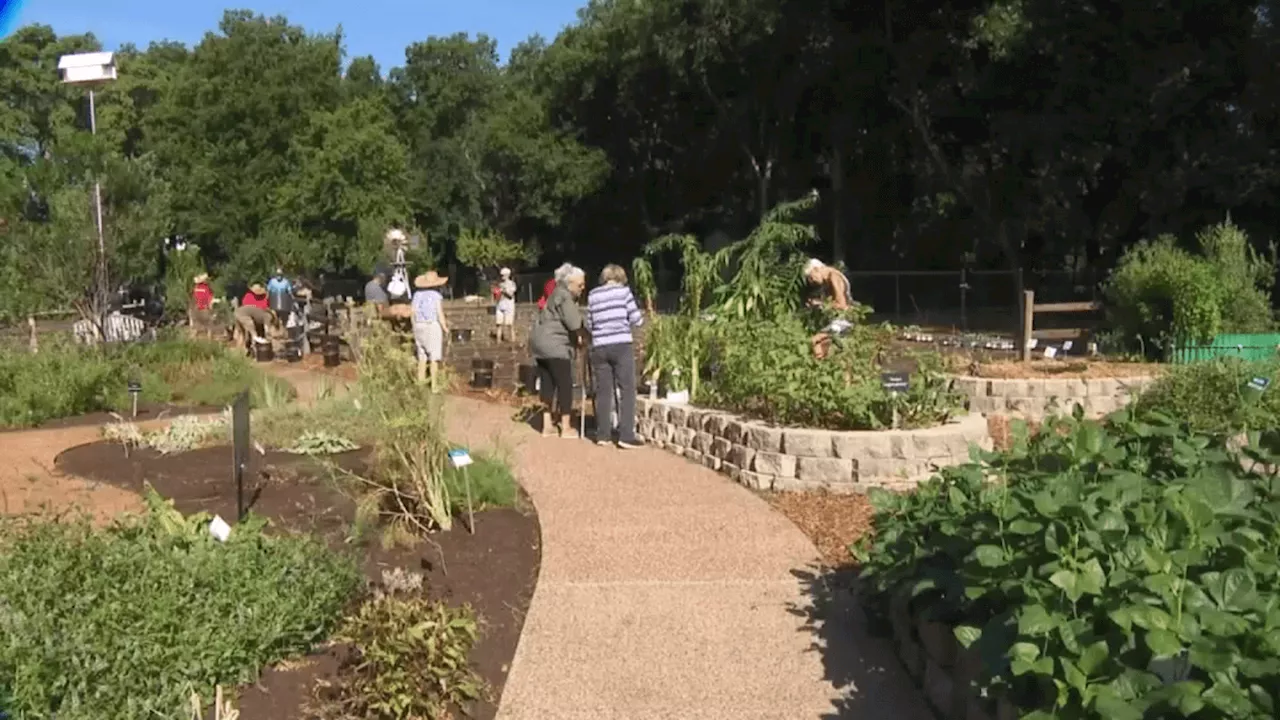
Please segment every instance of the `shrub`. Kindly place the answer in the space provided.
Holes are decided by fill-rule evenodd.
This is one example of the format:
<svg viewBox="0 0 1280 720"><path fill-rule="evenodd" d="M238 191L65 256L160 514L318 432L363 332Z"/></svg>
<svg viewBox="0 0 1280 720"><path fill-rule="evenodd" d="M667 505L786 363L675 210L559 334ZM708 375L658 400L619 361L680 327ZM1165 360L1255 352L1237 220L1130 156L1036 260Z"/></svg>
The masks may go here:
<svg viewBox="0 0 1280 720"><path fill-rule="evenodd" d="M490 452L472 452L473 463L465 469L469 480L474 510L493 507L515 507L519 500L519 486L506 459ZM465 511L466 488L463 470L450 466L445 471L444 480L448 485L454 513Z"/></svg>
<svg viewBox="0 0 1280 720"><path fill-rule="evenodd" d="M1196 236L1201 252L1199 256L1178 248L1176 238L1165 235L1152 242L1141 242L1124 254L1105 286L1108 320L1124 349L1139 350L1158 360L1180 341L1207 342L1222 332L1264 332L1274 325L1268 297L1273 284L1273 265L1253 251L1244 232L1229 222L1207 228Z"/></svg>
<svg viewBox="0 0 1280 720"><path fill-rule="evenodd" d="M209 536L207 514L184 517L150 491L147 516L95 531L87 521L72 523L7 520L0 530L0 687L9 686L8 710L13 717L127 720L181 716L192 691L211 698L215 684L232 685L253 681L262 667L307 650L326 639L360 580L353 564L308 538L263 536L264 520L252 518L238 525L225 545Z"/></svg>
<svg viewBox="0 0 1280 720"><path fill-rule="evenodd" d="M880 429L890 427L896 410L904 427L928 426L943 422L964 404L962 398L951 391L936 361L922 354L919 369L908 393L894 396L881 388L879 357L888 335L884 328L858 323L834 341L830 354L823 360L814 359L809 346L810 328L796 315L783 315L772 321L723 319L701 323L708 339L704 390L697 402L780 424L843 429Z"/></svg>
<svg viewBox="0 0 1280 720"><path fill-rule="evenodd" d="M54 419L107 410L125 411L133 402L126 389L130 380L140 381L142 402L172 402L218 406L229 402L240 392L250 389L254 403L261 404L268 394L291 398L295 391L283 380L266 376L246 359L230 354L219 344L178 340L167 340L114 347L90 348L51 343L42 347L39 353L0 351L0 427L28 427Z"/></svg>
<svg viewBox="0 0 1280 720"><path fill-rule="evenodd" d="M1069 418L1052 420L1029 442L1024 429L1011 451L983 454L981 462L947 470L907 496L874 491L876 537L856 546L871 607L897 615L904 602L931 619L953 625L958 642L978 655L983 669L977 684L989 695L1005 695L1027 718L1098 718L1138 720L1144 717L1273 718L1280 698L1280 644L1273 602L1280 591L1280 535L1280 477L1243 471L1237 456L1216 440L1188 431L1171 418L1122 411L1102 423ZM1249 456L1276 467L1280 457L1252 447Z"/></svg>
<svg viewBox="0 0 1280 720"><path fill-rule="evenodd" d="M1280 381L1280 361L1249 362L1236 358L1221 358L1212 361L1174 367L1145 390L1135 401L1135 407L1140 411L1154 410L1184 422L1195 431L1215 435L1226 435L1249 429L1259 430L1280 428L1280 395L1274 387L1258 397L1244 388L1251 378L1260 376Z"/></svg>
<svg viewBox="0 0 1280 720"><path fill-rule="evenodd" d="M319 715L325 719L400 720L447 718L453 707L464 706L483 695L484 683L469 665L469 656L477 637L477 620L468 607L456 608L419 596L380 593L345 620L334 640L351 645L355 655L332 684L327 682L317 689Z"/></svg>

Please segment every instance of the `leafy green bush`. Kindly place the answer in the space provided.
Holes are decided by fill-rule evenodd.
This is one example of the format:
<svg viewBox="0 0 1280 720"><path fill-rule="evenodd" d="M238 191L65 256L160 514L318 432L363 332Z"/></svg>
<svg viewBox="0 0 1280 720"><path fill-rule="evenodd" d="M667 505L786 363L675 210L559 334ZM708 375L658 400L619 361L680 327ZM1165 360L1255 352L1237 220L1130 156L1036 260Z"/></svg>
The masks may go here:
<svg viewBox="0 0 1280 720"><path fill-rule="evenodd" d="M948 469L910 495L874 492L876 537L855 546L872 608L895 615L903 605L953 627L956 639L981 661L980 689L1013 702L1025 718L1106 718L1110 720L1153 718L1275 718L1280 697L1280 616L1275 607L1280 593L1280 477L1243 471L1238 457L1217 440L1190 432L1172 418L1121 411L1102 423L1069 418L1052 420L1030 441L1023 426L1011 451L983 454L982 462ZM1280 457L1253 446L1245 454L1276 467Z"/></svg>
<svg viewBox="0 0 1280 720"><path fill-rule="evenodd" d="M1174 367L1145 390L1135 401L1135 407L1140 411L1154 410L1184 422L1195 431L1217 435L1236 433L1244 430L1280 429L1280 392L1273 388L1258 396L1245 389L1250 378L1262 376L1272 380L1280 380L1280 361L1250 362L1235 358L1221 358L1210 361Z"/></svg>
<svg viewBox="0 0 1280 720"><path fill-rule="evenodd" d="M1176 237L1165 235L1152 242L1142 242L1126 252L1108 280L1105 290L1109 323L1125 349L1139 351L1158 360L1180 340L1208 343L1216 334L1264 332L1275 326L1269 296L1274 283L1274 263L1256 254L1243 231L1228 221L1205 229L1196 236L1202 254L1195 255L1178 247Z"/></svg>
<svg viewBox="0 0 1280 720"><path fill-rule="evenodd" d="M141 402L173 402L215 406L225 404L246 389L251 391L253 401L259 405L268 392L291 397L294 391L285 381L265 375L246 359L233 355L217 344L184 340L164 340L154 343L140 343L118 347L88 348L62 344L47 344L36 354L0 350L0 427L24 427L59 418L107 410L123 411L132 405L127 390L129 380L138 380L142 385Z"/></svg>
<svg viewBox="0 0 1280 720"><path fill-rule="evenodd" d="M252 518L236 526L225 545L209 536L207 514L184 517L150 491L146 517L95 531L88 522L60 523L9 520L0 525L0 687L8 686L11 698L5 708L13 717L128 720L181 716L193 690L209 698L216 684L234 685L254 680L262 667L310 649L327 638L360 581L354 564L306 538L264 536L265 521Z"/></svg>
<svg viewBox="0 0 1280 720"><path fill-rule="evenodd" d="M473 463L465 469L469 475L470 489L474 509L497 507L515 507L519 500L519 486L506 459L491 452L471 452ZM466 489L463 470L449 466L445 472L444 479L450 488L449 493L455 513L465 511Z"/></svg>
<svg viewBox="0 0 1280 720"><path fill-rule="evenodd" d="M818 361L809 350L811 330L796 313L769 321L728 319L695 322L706 339L702 390L696 402L779 424L842 429L880 429L890 427L896 410L904 428L937 425L963 406L963 398L952 392L937 363L924 355L908 392L897 396L882 390L878 360L888 336L882 327L858 323L836 339L827 358Z"/></svg>
<svg viewBox="0 0 1280 720"><path fill-rule="evenodd" d="M464 706L481 697L485 686L468 662L478 634L477 619L469 607L456 608L419 596L399 594L379 594L350 615L334 638L353 647L356 655L335 681L317 688L318 712L322 718L372 720L411 720L419 718L446 718L453 707Z"/></svg>

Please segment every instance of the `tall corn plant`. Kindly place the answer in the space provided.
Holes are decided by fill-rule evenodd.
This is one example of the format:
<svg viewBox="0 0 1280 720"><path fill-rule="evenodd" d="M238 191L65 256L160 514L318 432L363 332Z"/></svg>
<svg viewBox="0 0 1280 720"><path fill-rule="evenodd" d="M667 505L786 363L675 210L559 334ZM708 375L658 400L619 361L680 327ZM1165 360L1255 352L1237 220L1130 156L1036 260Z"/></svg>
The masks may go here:
<svg viewBox="0 0 1280 720"><path fill-rule="evenodd" d="M651 259L664 252L679 251L684 272L677 318L664 318L655 322L646 339L646 355L645 372L655 381L664 371L669 373L685 368L689 369L688 388L691 400L696 397L700 368L707 349L707 330L699 320L721 271L727 263L730 254L724 250L716 253L705 252L695 236L673 234L658 238L645 247L642 255L633 261L633 276L647 308L652 309L656 290Z"/></svg>
<svg viewBox="0 0 1280 720"><path fill-rule="evenodd" d="M737 268L732 280L716 290L717 313L740 319L776 319L799 310L803 282L802 271L805 256L799 251L816 240L815 227L796 221L798 215L814 206L817 198L812 194L802 199L777 205L745 239L732 244L722 251L736 261Z"/></svg>

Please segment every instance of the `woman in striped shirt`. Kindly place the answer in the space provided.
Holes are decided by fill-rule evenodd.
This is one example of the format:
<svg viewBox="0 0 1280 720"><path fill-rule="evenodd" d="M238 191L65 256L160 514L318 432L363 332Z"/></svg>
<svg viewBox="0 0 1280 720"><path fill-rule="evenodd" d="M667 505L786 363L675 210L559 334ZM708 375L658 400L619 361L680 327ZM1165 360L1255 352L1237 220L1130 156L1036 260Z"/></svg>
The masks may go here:
<svg viewBox="0 0 1280 720"><path fill-rule="evenodd" d="M617 264L609 264L601 273L599 286L591 290L588 296L586 326L591 334L590 360L595 379L596 442L600 445L611 444L613 404L615 394L619 397L618 420L618 447L625 449L639 447L635 431L635 415L636 393L634 344L631 329L643 323L643 316L629 287L625 270Z"/></svg>

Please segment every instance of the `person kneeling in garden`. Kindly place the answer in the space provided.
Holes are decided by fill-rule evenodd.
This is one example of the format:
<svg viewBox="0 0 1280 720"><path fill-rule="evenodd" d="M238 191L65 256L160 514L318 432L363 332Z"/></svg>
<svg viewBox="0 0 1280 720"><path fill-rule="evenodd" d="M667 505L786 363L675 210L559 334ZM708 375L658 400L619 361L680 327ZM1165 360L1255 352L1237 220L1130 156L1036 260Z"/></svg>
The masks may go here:
<svg viewBox="0 0 1280 720"><path fill-rule="evenodd" d="M234 318L242 334L242 340L246 345L251 341L258 344L266 344L270 342L263 336L276 320L276 316L269 311L269 304L266 288L259 283L254 283L248 290L243 298L240 306L235 310Z"/></svg>
<svg viewBox="0 0 1280 720"><path fill-rule="evenodd" d="M438 392L440 388L440 363L443 357L444 338L448 328L443 309L443 297L437 288L446 284L448 279L439 275L433 270L415 278L413 283L416 290L412 298L413 335L418 363L418 383L425 382L429 362L432 390Z"/></svg>
<svg viewBox="0 0 1280 720"><path fill-rule="evenodd" d="M843 316L853 305L849 282L842 272L815 258L809 260L804 267L805 278L810 285L818 288L819 294L808 301L810 307L828 309L830 317L829 323L820 331L810 338L811 349L815 358L822 359L828 355L833 338L847 331L853 324Z"/></svg>

